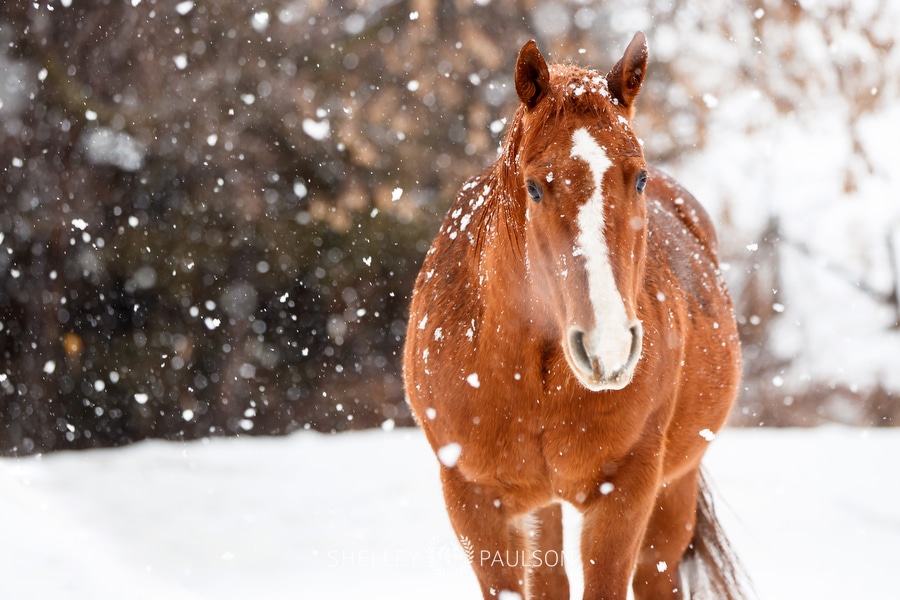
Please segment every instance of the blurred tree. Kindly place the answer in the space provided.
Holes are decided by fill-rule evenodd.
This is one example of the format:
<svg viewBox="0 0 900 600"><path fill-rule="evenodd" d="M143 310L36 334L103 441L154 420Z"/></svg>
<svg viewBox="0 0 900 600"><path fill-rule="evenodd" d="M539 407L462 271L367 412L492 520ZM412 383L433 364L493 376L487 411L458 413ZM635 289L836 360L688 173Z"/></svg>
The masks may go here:
<svg viewBox="0 0 900 600"><path fill-rule="evenodd" d="M306 426L327 431L370 426L390 418L402 424L411 422L402 400L398 357L407 295L430 230L429 219L412 220L415 204L393 211L395 191L421 186L388 155L403 133L386 114L374 114L364 127L340 119L362 110L379 90L367 80L372 70L345 77L329 66L346 53L333 42L349 37L338 9L300 4L284 6L276 13L246 3L98 3L5 4L0 15L7 71L16 70L3 109L2 180L6 201L0 221L0 356L4 356L0 377L0 448L9 454L124 443L148 436L187 437L224 433L282 433ZM381 69L377 41L366 41L351 19L353 43L363 43L373 69Z"/></svg>

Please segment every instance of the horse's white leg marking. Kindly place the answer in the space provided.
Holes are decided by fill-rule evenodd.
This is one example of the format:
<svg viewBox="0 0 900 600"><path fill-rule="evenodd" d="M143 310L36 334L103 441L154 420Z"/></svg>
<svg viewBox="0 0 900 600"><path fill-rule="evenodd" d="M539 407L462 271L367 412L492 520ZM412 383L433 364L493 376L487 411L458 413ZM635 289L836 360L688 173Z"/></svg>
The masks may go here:
<svg viewBox="0 0 900 600"><path fill-rule="evenodd" d="M583 345L590 359L599 359L607 377L626 366L631 354L633 338L623 300L615 282L605 237L603 178L612 163L604 150L585 127L574 131L571 157L585 160L593 177L594 188L591 197L580 209L577 218L579 230L576 251L583 253L588 277L589 295L594 314L594 327L592 331L584 331Z"/></svg>

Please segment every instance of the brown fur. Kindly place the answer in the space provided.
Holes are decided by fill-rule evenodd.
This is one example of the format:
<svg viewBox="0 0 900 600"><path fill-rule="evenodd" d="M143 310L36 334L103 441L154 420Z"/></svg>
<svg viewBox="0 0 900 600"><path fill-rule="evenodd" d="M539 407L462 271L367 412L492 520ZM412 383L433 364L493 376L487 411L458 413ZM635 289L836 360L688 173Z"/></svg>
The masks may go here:
<svg viewBox="0 0 900 600"><path fill-rule="evenodd" d="M442 465L441 476L448 513L457 534L474 550L473 567L486 599L504 590L535 598L568 598L568 584L562 567L510 565L483 556L535 556L562 549L558 502L570 502L584 514L582 542L586 598L624 598L630 583L637 598L682 598L681 561L689 546L703 557L722 598L741 595L730 577L716 577L731 557L709 534L717 532L700 486L699 464L708 444L701 430L719 431L739 388L740 352L732 306L718 269L715 236L708 217L697 201L669 178L647 167L629 122L646 66L646 43L639 33L610 75L618 82L608 86L600 73L571 66L547 65L532 42L523 47L515 75L521 102L497 164L464 184L426 257L413 294L404 359L405 388L411 407L435 452L453 443L462 448L458 461ZM616 284L629 317L641 321L644 345L633 378L622 390L590 391L576 378L563 350L566 327L575 321L593 327L584 261L573 252L575 215L594 187L584 161L570 157L573 130L586 126L614 163L604 177L606 238ZM541 181L546 196L538 205L524 191L528 180ZM645 193L637 194L634 183L642 170L651 174Z"/></svg>

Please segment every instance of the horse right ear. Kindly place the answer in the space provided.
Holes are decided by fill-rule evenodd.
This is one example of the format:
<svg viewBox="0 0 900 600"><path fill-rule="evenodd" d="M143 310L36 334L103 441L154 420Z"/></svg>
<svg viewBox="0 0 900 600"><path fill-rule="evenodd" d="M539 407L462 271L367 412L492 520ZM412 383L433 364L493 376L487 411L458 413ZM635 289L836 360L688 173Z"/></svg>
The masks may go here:
<svg viewBox="0 0 900 600"><path fill-rule="evenodd" d="M535 40L530 40L521 49L517 60L515 74L515 84L517 93L521 101L527 108L532 109L541 101L546 94L549 87L549 71L546 61L538 49Z"/></svg>
<svg viewBox="0 0 900 600"><path fill-rule="evenodd" d="M624 55L607 75L609 93L614 98L628 111L629 115L633 115L634 107L634 102L640 90L646 71L648 60L648 48L646 39L643 33L638 30L626 49Z"/></svg>

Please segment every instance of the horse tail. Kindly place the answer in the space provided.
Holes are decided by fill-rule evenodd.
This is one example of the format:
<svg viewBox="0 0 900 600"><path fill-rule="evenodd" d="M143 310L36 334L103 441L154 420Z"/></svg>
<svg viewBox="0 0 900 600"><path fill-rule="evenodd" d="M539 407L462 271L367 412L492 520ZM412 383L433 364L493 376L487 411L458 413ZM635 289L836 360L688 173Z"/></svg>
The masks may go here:
<svg viewBox="0 0 900 600"><path fill-rule="evenodd" d="M749 597L742 580L746 581L746 576L715 515L711 493L705 475L701 473L698 483L696 522L692 539L681 563L683 568L682 575L687 581L692 599L705 598L716 600L743 600Z"/></svg>

